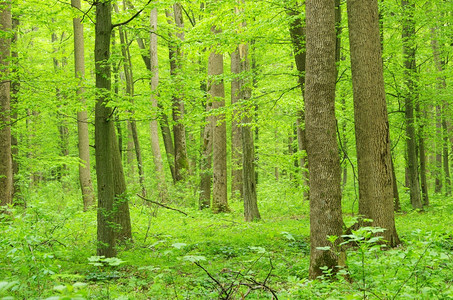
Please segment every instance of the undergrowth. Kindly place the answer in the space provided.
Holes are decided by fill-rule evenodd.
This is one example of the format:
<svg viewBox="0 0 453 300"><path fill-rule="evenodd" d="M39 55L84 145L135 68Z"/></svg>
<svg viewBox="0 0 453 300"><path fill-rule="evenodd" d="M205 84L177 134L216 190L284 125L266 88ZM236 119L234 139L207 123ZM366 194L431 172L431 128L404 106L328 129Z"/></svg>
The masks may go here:
<svg viewBox="0 0 453 300"><path fill-rule="evenodd" d="M192 205L182 205L184 197L169 204L185 211L189 217L171 210L159 209L156 217L151 216L152 209L134 197L131 201L131 214L134 242L120 246L118 257L111 260L96 256L96 211L83 212L77 194L68 193L55 183L28 195L28 208L12 207L9 215L3 215L0 224L0 298L9 299L273 299L453 299L453 262L452 258L453 242L453 201L449 198L431 196L432 205L423 212L407 210L396 215L397 230L403 243L396 249L385 249L366 236L366 231L353 232L360 245L348 249L347 266L337 277L314 281L308 280L309 254L309 213L308 202L304 202L301 191L284 182L260 187L259 203L263 221L243 223L241 202L231 202L231 213L214 215L207 211L199 211ZM351 216L352 200L344 199L345 219ZM326 272L325 277L333 277Z"/></svg>

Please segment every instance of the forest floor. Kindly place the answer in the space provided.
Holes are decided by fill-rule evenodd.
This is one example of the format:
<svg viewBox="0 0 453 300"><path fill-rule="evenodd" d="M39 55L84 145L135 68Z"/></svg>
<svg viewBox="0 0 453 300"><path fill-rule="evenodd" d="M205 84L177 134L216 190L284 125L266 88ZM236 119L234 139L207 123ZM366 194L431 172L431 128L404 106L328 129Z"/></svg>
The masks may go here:
<svg viewBox="0 0 453 300"><path fill-rule="evenodd" d="M134 242L120 246L118 257L113 259L96 258L96 211L83 212L75 192L54 192L62 187L53 182L27 195L27 210L16 206L0 223L0 297L7 299L270 299L404 299L453 299L453 199L439 196L431 196L431 206L422 212L413 211L403 205L404 212L396 214L397 229L403 244L395 249L384 249L368 237L370 230L360 230L353 235L359 242L357 247L349 247L347 253L347 267L335 276L325 273L331 280L308 281L309 253L309 204L302 200L302 192L284 182L260 187L259 204L263 220L251 223L243 223L241 202L232 200L230 213L217 215L196 209L195 196L183 197L169 205L185 211L189 216L159 207L156 217L151 217L153 208L143 204L137 196L131 196L131 214ZM357 203L346 196L344 201L345 223L353 222L351 209ZM409 202L402 197L403 204Z"/></svg>

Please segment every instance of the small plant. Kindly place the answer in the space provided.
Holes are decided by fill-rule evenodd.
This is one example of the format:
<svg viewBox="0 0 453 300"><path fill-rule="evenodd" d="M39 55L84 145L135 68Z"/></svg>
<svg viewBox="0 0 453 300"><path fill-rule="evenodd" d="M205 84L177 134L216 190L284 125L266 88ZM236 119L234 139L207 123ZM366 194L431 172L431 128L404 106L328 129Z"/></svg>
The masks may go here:
<svg viewBox="0 0 453 300"><path fill-rule="evenodd" d="M115 270L115 266L116 267L126 262L116 257L106 258L103 256L92 256L88 258L89 264L98 267L97 271L88 274L87 279L91 281L96 281L105 282L106 287L107 297L109 300L110 296L109 285L109 281L120 277L119 272Z"/></svg>

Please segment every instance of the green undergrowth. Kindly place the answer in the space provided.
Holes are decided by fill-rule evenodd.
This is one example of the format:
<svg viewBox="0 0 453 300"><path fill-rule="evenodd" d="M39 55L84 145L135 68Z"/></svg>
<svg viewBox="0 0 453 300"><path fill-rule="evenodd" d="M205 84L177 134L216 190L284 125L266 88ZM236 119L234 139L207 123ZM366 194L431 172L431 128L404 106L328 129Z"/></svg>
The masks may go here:
<svg viewBox="0 0 453 300"><path fill-rule="evenodd" d="M325 273L326 280L308 281L309 253L309 204L303 201L301 191L280 182L272 185L260 187L260 208L263 220L250 223L243 222L241 202L233 200L230 213L214 215L207 211L198 211L193 204L183 204L184 197L167 205L186 211L189 217L175 211L159 208L156 218L151 216L152 209L134 197L130 200L134 242L119 246L118 258L108 259L96 256L96 211L82 212L78 197L67 192L55 193L56 186L41 189L29 196L27 209L11 208L8 216L3 215L0 224L0 297L7 299L273 299L374 299L453 299L453 257L453 200L443 197L432 197L432 206L421 212L407 210L396 215L397 228L403 244L396 249L385 249L368 237L366 230L352 232L359 246L349 248L347 255L347 267L336 276ZM351 218L351 211L345 210L345 218ZM351 202L343 206L351 207Z"/></svg>

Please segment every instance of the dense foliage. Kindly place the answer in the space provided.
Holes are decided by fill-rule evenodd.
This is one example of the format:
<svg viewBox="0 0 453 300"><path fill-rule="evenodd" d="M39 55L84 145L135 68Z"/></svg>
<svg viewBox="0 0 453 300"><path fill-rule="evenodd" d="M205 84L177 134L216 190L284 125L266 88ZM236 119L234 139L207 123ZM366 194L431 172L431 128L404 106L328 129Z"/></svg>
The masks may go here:
<svg viewBox="0 0 453 300"><path fill-rule="evenodd" d="M416 34L410 38L416 49L416 101L419 110L416 116L417 138L425 140L430 205L422 210L412 210L408 194L404 102L407 93L401 37L404 12L399 1L380 1L384 72L393 158L402 209L396 216L396 226L402 245L394 249L385 249L373 235L379 228L363 228L348 232L345 241L347 256L346 265L336 276L325 271L324 280L307 280L310 248L308 202L303 200L307 189L302 178L307 171L297 163L306 153L297 149L296 121L304 104L298 80L289 28L295 14L304 18L304 7L300 1L245 1L237 12L237 1L179 1L184 9L185 39L181 44L184 60L181 73L170 75L169 35L176 27L168 22L165 13L176 1L142 1L113 1L121 8L113 16L113 23L124 22L144 7L143 12L122 28L127 34L127 45L130 52L134 86L132 95L127 94L119 35L113 38L111 63L114 75L110 105L114 107L117 133L120 139L131 211L133 240L119 245L118 258L96 257L96 209L84 212L78 179L77 124L76 113L84 108L76 95L78 81L74 76L72 17L82 17L85 30L86 77L83 82L88 112L93 175L96 170L94 155L94 109L95 105L94 36L95 9L90 1L82 1L82 11L72 8L69 0L12 0L12 16L20 21L12 51L18 55L11 59L13 82L20 86L12 104L12 133L18 140L14 157L20 166L15 178L16 190L14 203L0 219L0 295L6 299L216 299L360 299L452 299L453 202L450 195L449 169L453 137L451 130L452 69L450 60L453 42L452 1L413 1ZM243 205L238 194L229 195L230 213L216 214L198 208L203 130L207 116L225 113L229 133L236 109L253 116L252 127L255 133L258 203L263 221L243 222ZM135 195L141 191L129 122L136 120L142 154L147 199L159 199L148 124L157 115L149 99L157 94L161 112L168 116L172 127L172 96L184 95L185 114L183 120L187 133L187 150L191 169L185 181L173 184L167 157L163 155L169 192L168 206L179 209L187 214L148 204ZM346 8L346 1L342 1L341 48L336 89L336 111L340 158L343 170L343 216L347 228L358 218L358 196L352 91ZM218 111L206 112L205 107L208 55L213 50L223 54L226 107ZM151 75L142 60L142 54L147 55L150 31L149 14L151 8L158 8L158 50L160 82L157 91L151 92L149 85ZM230 105L230 83L238 77L250 80L252 106ZM241 42L250 46L251 71L235 75L230 70L230 55ZM211 35L211 24L222 24L222 33ZM146 48L141 50L135 41L139 38L144 39ZM228 170L233 165L228 157Z"/></svg>

